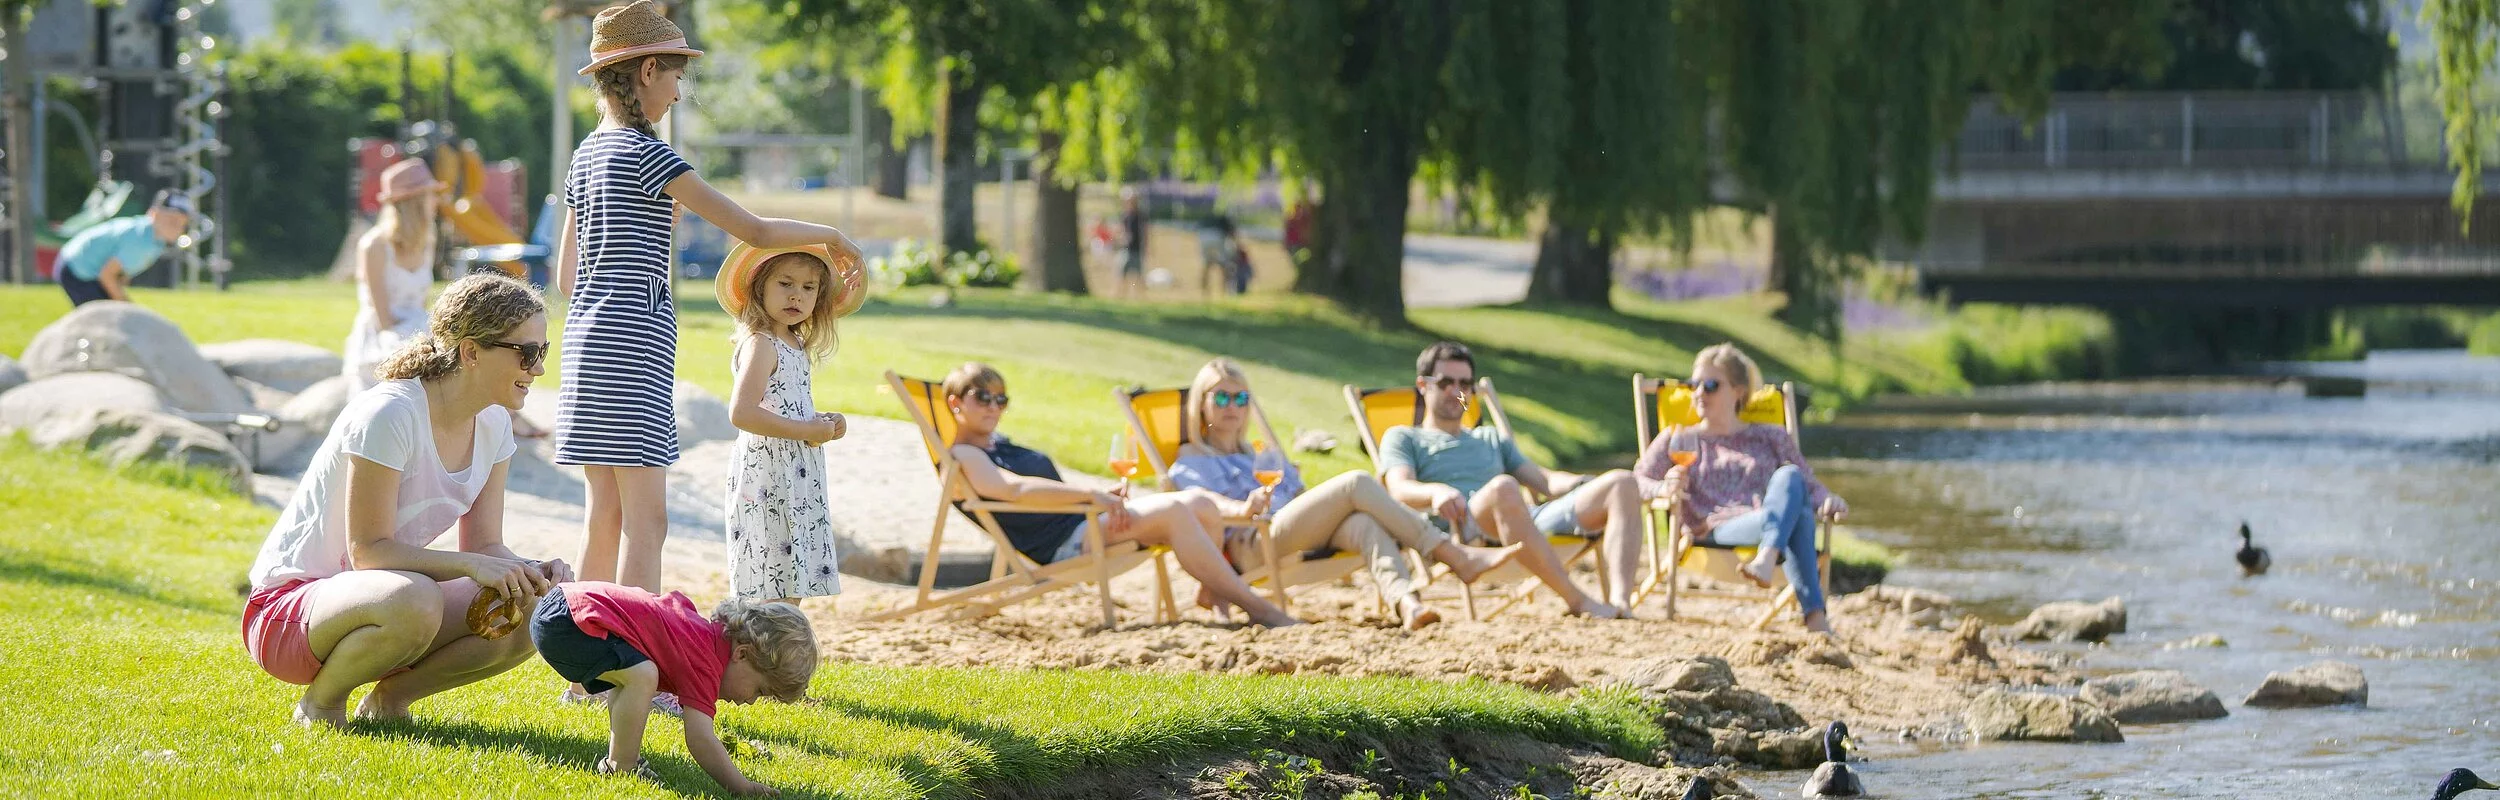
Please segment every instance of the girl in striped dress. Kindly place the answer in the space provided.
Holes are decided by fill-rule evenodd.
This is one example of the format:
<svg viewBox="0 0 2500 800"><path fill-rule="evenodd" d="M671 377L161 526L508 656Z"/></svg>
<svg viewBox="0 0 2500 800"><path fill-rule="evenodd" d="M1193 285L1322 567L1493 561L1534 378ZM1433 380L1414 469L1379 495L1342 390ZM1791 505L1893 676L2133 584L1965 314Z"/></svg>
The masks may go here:
<svg viewBox="0 0 2500 800"><path fill-rule="evenodd" d="M580 576L660 591L662 548L667 531L666 470L680 455L672 403L677 332L669 274L675 206L680 204L740 241L759 247L782 248L821 243L857 259L859 249L835 228L785 219L759 218L709 186L652 128L680 98L679 82L690 59L701 55L652 0L638 0L600 11L592 27L591 63L580 72L595 77L602 123L577 147L563 191L565 213L558 248L558 287L570 301L565 320L557 463L584 466L587 514Z"/></svg>

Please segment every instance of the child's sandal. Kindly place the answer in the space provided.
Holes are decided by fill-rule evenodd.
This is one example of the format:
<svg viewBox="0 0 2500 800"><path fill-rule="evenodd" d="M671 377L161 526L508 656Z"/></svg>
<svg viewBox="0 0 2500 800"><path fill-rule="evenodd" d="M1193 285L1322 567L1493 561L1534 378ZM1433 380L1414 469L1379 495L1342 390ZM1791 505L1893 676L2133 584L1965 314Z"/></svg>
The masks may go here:
<svg viewBox="0 0 2500 800"><path fill-rule="evenodd" d="M659 777L654 771L649 768L646 760L638 758L631 772L634 776L645 780L658 781ZM596 765L595 771L600 774L617 774L624 772L610 757L601 757Z"/></svg>

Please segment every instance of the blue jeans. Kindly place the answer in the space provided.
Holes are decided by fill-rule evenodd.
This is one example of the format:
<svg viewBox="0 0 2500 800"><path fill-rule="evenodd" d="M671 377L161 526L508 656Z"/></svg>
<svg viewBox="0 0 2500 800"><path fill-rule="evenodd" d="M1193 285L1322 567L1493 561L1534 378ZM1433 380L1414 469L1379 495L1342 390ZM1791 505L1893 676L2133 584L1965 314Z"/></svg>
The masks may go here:
<svg viewBox="0 0 2500 800"><path fill-rule="evenodd" d="M1815 549L1816 519L1810 504L1811 494L1802 473L1795 466L1783 466L1774 473L1765 494L1763 507L1717 525L1707 536L1710 541L1721 546L1753 546L1781 552L1785 557L1782 568L1789 583L1794 586L1801 613L1821 611L1825 604L1819 577L1819 566Z"/></svg>

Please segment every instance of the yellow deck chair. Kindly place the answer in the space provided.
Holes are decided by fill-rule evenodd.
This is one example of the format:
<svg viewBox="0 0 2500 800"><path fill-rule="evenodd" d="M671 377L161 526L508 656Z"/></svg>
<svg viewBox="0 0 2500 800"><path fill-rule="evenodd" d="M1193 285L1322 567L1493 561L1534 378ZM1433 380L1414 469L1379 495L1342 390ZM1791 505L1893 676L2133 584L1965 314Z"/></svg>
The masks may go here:
<svg viewBox="0 0 2500 800"><path fill-rule="evenodd" d="M1343 390L1364 450L1371 458L1376 472L1385 472L1380 444L1388 429L1400 425L1420 426L1423 422L1424 409L1421 396L1412 385L1379 389L1361 389L1347 384ZM1472 585L1459 584L1471 620L1499 615L1546 587L1513 563L1479 579L1525 578L1518 587L1494 610L1479 615ZM1461 425L1474 428L1489 420L1506 439L1513 434L1490 378L1479 378ZM1573 535L1550 535L1548 541L1567 572L1575 563L1596 553L1596 538ZM1605 571L1599 568L1600 598L1607 592Z"/></svg>
<svg viewBox="0 0 2500 800"><path fill-rule="evenodd" d="M920 430L925 447L940 480L940 503L912 604L870 617L877 620L893 619L944 607L973 607L988 612L1090 581L1098 586L1105 630L1116 626L1117 619L1108 584L1115 577L1150 561L1155 567L1158 591L1155 622L1176 621L1164 548L1142 548L1134 541L1105 546L1103 531L1092 520L1105 510L1094 503L1050 504L993 501L978 497L949 448L956 423L945 407L941 385L930 381L904 377L888 370L886 380ZM999 525L995 513L1079 513L1087 518L1079 533L1087 538L1088 554L1049 565L1040 564L1015 549ZM938 593L934 584L948 516L958 507L990 537L995 548L990 581Z"/></svg>
<svg viewBox="0 0 2500 800"><path fill-rule="evenodd" d="M1136 476L1154 479L1161 491L1175 490L1170 475L1171 466L1177 459L1190 418L1185 388L1150 389L1135 387L1114 390L1114 400L1125 413L1139 457ZM1227 519L1233 526L1255 528L1265 565L1244 574L1244 580L1255 586L1266 586L1277 606L1290 610L1287 588L1329 581L1347 576L1363 567L1360 553L1338 551L1321 558L1310 558L1308 553L1278 553L1272 537L1271 517ZM1255 399L1250 408L1252 419L1269 447L1283 447Z"/></svg>
<svg viewBox="0 0 2500 800"><path fill-rule="evenodd" d="M1635 605L1662 586L1666 593L1666 615L1672 620L1682 572L1698 574L1714 582L1747 587L1746 593L1696 590L1695 595L1758 599L1761 595L1737 569L1755 554L1756 547L1698 546L1675 512L1673 498L1658 498L1649 504L1645 545L1649 573L1634 594ZM1700 418L1692 406L1692 389L1677 380L1651 378L1638 374L1633 377L1635 422L1643 448L1662 430L1699 424ZM1794 385L1786 382L1756 390L1739 414L1747 423L1783 426L1794 439L1800 432ZM1828 596L1830 573L1830 542L1833 528L1826 509L1817 530L1816 550L1820 577ZM1781 610L1795 603L1795 590L1780 577L1770 607L1750 626L1756 629L1764 628Z"/></svg>

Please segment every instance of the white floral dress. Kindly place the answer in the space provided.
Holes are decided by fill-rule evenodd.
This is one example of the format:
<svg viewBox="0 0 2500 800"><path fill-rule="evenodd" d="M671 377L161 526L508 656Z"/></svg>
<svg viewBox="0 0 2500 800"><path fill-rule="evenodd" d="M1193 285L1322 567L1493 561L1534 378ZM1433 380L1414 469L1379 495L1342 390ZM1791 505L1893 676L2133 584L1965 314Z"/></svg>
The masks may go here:
<svg viewBox="0 0 2500 800"><path fill-rule="evenodd" d="M837 594L841 592L836 548L828 510L823 453L803 442L741 431L738 438L738 454L727 477L733 505L726 530L733 594L745 599L794 598ZM763 410L792 420L814 419L807 354L771 336L772 340L777 360L762 401Z"/></svg>

